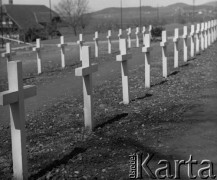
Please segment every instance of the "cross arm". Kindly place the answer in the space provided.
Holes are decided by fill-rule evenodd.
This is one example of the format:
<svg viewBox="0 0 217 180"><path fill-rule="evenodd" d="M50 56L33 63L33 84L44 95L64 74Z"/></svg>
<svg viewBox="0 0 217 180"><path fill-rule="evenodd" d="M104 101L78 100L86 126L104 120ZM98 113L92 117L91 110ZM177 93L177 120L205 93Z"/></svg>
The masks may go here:
<svg viewBox="0 0 217 180"><path fill-rule="evenodd" d="M142 52L147 53L152 51L153 47L143 47L142 50Z"/></svg>
<svg viewBox="0 0 217 180"><path fill-rule="evenodd" d="M162 47L164 47L168 45L168 42L161 42L160 45Z"/></svg>
<svg viewBox="0 0 217 180"><path fill-rule="evenodd" d="M188 37L187 33L186 35L185 33L182 37L183 39L187 39Z"/></svg>
<svg viewBox="0 0 217 180"><path fill-rule="evenodd" d="M95 41L98 41L100 39L96 37L92 39Z"/></svg>
<svg viewBox="0 0 217 180"><path fill-rule="evenodd" d="M7 53L2 53L1 56L2 57L4 58L9 57L12 55L16 55L16 52L14 51L10 52L12 53L5 52Z"/></svg>
<svg viewBox="0 0 217 180"><path fill-rule="evenodd" d="M174 43L178 42L180 38L178 37L174 37L173 40L173 42L176 42Z"/></svg>
<svg viewBox="0 0 217 180"><path fill-rule="evenodd" d="M17 102L18 102L19 98L18 100L19 96L18 98L19 95L17 91L12 91L8 90L10 91L1 92L0 95L0 105L4 106L7 105ZM24 90L24 99L30 98L31 97L36 96L37 92L37 90L36 86L25 86L23 90Z"/></svg>
<svg viewBox="0 0 217 180"><path fill-rule="evenodd" d="M98 65L96 64L94 64L89 67L82 67L75 69L75 75L78 76L86 76L91 74L92 73L96 72L98 69Z"/></svg>
<svg viewBox="0 0 217 180"><path fill-rule="evenodd" d="M117 55L116 58L117 61L126 61L132 58L132 54L127 54L125 55Z"/></svg>
<svg viewBox="0 0 217 180"><path fill-rule="evenodd" d="M69 44L66 43L62 43L64 44L58 44L57 46L61 48L67 46Z"/></svg>

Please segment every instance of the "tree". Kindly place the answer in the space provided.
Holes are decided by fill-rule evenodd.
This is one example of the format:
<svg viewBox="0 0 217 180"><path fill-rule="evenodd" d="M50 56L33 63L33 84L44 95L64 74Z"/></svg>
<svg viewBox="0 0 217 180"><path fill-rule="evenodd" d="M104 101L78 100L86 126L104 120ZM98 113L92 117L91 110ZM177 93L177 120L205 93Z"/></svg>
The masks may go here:
<svg viewBox="0 0 217 180"><path fill-rule="evenodd" d="M88 12L88 0L61 0L57 6L55 8L56 10L64 21L73 29L75 35L77 35L77 31L79 27L83 28L87 26L84 25L87 23L88 17L84 15ZM86 18L85 20L83 19Z"/></svg>

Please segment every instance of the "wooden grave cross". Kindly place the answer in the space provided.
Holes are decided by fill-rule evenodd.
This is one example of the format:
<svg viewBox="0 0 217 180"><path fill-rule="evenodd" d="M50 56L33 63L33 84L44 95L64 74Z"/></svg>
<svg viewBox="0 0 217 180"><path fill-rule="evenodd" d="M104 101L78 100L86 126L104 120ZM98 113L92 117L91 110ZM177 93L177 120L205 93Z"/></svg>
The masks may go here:
<svg viewBox="0 0 217 180"><path fill-rule="evenodd" d="M195 34L195 26L193 25L191 25L190 39L191 41L191 57L193 58L195 55L195 38L194 40Z"/></svg>
<svg viewBox="0 0 217 180"><path fill-rule="evenodd" d="M128 44L128 48L131 48L131 34L132 32L130 26L127 30Z"/></svg>
<svg viewBox="0 0 217 180"><path fill-rule="evenodd" d="M91 48L88 46L83 46L82 49L82 67L76 69L75 71L75 75L77 76L81 76L83 80L83 89L84 107L84 113L85 127L90 130L93 130L96 124L93 118L93 110L92 91L92 73L96 72L98 69L98 65L96 64L91 64L90 60L90 56Z"/></svg>
<svg viewBox="0 0 217 180"><path fill-rule="evenodd" d="M145 46L142 48L142 52L146 53L145 54L145 86L146 88L150 88L151 86L151 82L150 67L150 53L152 50L151 43L151 39L150 34L145 34L145 37L144 42Z"/></svg>
<svg viewBox="0 0 217 180"><path fill-rule="evenodd" d="M167 37L167 33L166 31L162 31L162 43L161 41L160 45L162 48L162 61L163 67L162 65L163 71L163 77L166 78L167 78L168 74L167 65L167 44L168 46Z"/></svg>
<svg viewBox="0 0 217 180"><path fill-rule="evenodd" d="M107 34L108 44L108 54L111 54L111 48L112 50L111 43L111 30L108 30L108 36Z"/></svg>
<svg viewBox="0 0 217 180"><path fill-rule="evenodd" d="M95 43L95 57L98 57L99 55L99 43L98 42L99 38L98 31L95 32L95 37L93 39ZM83 56L83 53L82 54Z"/></svg>
<svg viewBox="0 0 217 180"><path fill-rule="evenodd" d="M208 48L211 44L211 24L209 20L208 23L207 27L208 39Z"/></svg>
<svg viewBox="0 0 217 180"><path fill-rule="evenodd" d="M143 44L145 47L145 39L146 27L144 25L142 30L143 40Z"/></svg>
<svg viewBox="0 0 217 180"><path fill-rule="evenodd" d="M188 60L188 48L187 44L188 38L188 31L187 26L184 26L183 31L183 37L182 35L183 41L183 47L184 45L183 49L184 57L184 62L187 62Z"/></svg>
<svg viewBox="0 0 217 180"><path fill-rule="evenodd" d="M15 52L11 51L11 44L10 43L6 43L6 52L4 53L2 53L2 57L7 59L7 62L12 61L12 56L16 54Z"/></svg>
<svg viewBox="0 0 217 180"><path fill-rule="evenodd" d="M22 180L28 178L27 156L26 145L25 119L24 100L28 98L32 97L36 95L36 87L34 86L27 86L23 87L22 66L22 62L20 61L9 61L11 62L7 62L7 66L8 82L9 90L4 92L0 92L0 105L3 106L9 105L10 113L11 138L12 144L12 153L13 167L14 179Z"/></svg>
<svg viewBox="0 0 217 180"><path fill-rule="evenodd" d="M196 54L199 54L200 52L200 24L197 24L196 35Z"/></svg>
<svg viewBox="0 0 217 180"><path fill-rule="evenodd" d="M152 40L152 29L153 29L151 24L150 26L149 24L149 33Z"/></svg>
<svg viewBox="0 0 217 180"><path fill-rule="evenodd" d="M135 32L136 38L136 47L139 47L140 46L139 39L139 34L140 30L139 27L137 27Z"/></svg>
<svg viewBox="0 0 217 180"><path fill-rule="evenodd" d="M123 99L123 103L125 104L129 104L130 100L129 93L129 83L128 66L128 60L132 58L132 54L128 54L127 51L127 44L126 39L120 39L120 46L121 52L120 50L120 55L118 55L116 56L116 60L121 62L122 81L122 85Z"/></svg>
<svg viewBox="0 0 217 180"><path fill-rule="evenodd" d="M211 45L214 41L214 20L212 20L211 23Z"/></svg>
<svg viewBox="0 0 217 180"><path fill-rule="evenodd" d="M176 27L173 40L174 44L174 68L178 68L179 60L179 47L178 49L179 43L179 29L177 28Z"/></svg>
<svg viewBox="0 0 217 180"><path fill-rule="evenodd" d="M204 23L201 23L201 50L204 51L205 47L205 38L204 40L205 36L204 38L205 31L204 27L205 29Z"/></svg>
<svg viewBox="0 0 217 180"><path fill-rule="evenodd" d="M78 39L77 43L79 46L80 60L81 62L82 60L82 48L84 44L83 35L84 34L79 34L79 41Z"/></svg>
<svg viewBox="0 0 217 180"><path fill-rule="evenodd" d="M65 68L66 64L65 63L65 48L67 45L68 44L64 43L64 36L61 36L60 39L60 44L58 44L58 47L61 48L61 67L64 68Z"/></svg>
<svg viewBox="0 0 217 180"><path fill-rule="evenodd" d="M119 41L119 52L120 50L120 40L122 37L123 36L122 29L119 29L118 37Z"/></svg>
<svg viewBox="0 0 217 180"><path fill-rule="evenodd" d="M33 51L35 51L37 56L37 68L38 74L41 74L42 72L41 57L41 44L40 39L36 39L36 47L33 48Z"/></svg>
<svg viewBox="0 0 217 180"><path fill-rule="evenodd" d="M205 49L209 48L208 47L208 31L207 33L208 29L208 25L206 21L205 23L205 29L204 33L205 39Z"/></svg>

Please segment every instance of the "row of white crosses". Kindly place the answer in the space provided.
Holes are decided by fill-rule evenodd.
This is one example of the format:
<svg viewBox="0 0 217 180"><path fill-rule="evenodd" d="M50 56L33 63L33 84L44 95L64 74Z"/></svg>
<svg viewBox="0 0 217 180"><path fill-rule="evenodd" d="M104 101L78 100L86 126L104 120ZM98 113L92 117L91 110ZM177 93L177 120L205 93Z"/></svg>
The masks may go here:
<svg viewBox="0 0 217 180"><path fill-rule="evenodd" d="M14 179L18 179L20 180L28 178L27 157L26 144L25 119L24 100L28 98L32 97L36 95L36 86L27 86L23 87L22 66L22 61L12 61L11 54L10 44L5 45L7 47L6 52L3 56L7 58L7 67L9 90L4 92L0 92L0 105L4 106L9 104L10 108L10 114L12 146L13 168L14 175ZM92 86L92 73L96 72L98 68L97 64L92 65L90 61L90 47L81 45L81 53L82 67L76 69L75 76L82 76L83 80L84 111L85 125L88 128L92 130L95 126L95 122L93 116ZM116 56L116 60L121 62L122 81L123 97L123 104L129 104L130 100L129 89L128 60L132 58L132 55L127 53L127 43L126 39L120 39L120 55ZM150 34L146 34L144 40L144 46L141 51L145 53L145 87L150 89L150 51L151 53L150 41L151 37ZM160 44L162 48L163 62L163 76L167 78L167 36L166 31L162 31L162 41ZM217 24L215 20L211 25L210 33L207 34L211 36L210 43L216 41L217 35ZM178 31L179 30L175 29L175 36L173 40L175 44L173 49L177 49L178 37ZM186 41L187 28L184 26L184 33L183 37L184 41ZM201 28L201 40L204 39L202 30L204 25L202 23ZM208 30L206 27L208 27L208 23L205 23L205 35ZM191 36L192 36L194 28L192 26L191 31ZM208 36L205 37L205 42L208 41ZM177 52L175 52L175 57L177 57ZM64 46L64 41L62 41L62 45ZM40 50L35 49L37 53ZM177 58L175 61L177 67ZM83 41L81 38L79 42Z"/></svg>

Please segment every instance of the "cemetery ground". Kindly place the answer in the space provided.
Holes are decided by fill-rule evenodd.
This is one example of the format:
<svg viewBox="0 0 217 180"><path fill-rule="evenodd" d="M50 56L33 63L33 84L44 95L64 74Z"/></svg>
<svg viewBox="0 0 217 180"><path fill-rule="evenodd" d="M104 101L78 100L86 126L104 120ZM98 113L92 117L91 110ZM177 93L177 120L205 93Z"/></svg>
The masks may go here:
<svg viewBox="0 0 217 180"><path fill-rule="evenodd" d="M100 77L94 76L94 118L98 124L92 134L83 129L83 105L82 92L80 88L75 96L69 93L55 98L51 104L43 106L29 113L26 119L27 143L29 170L30 179L128 179L129 169L129 155L134 152L155 153L155 158L150 168L155 169L156 163L162 159L172 160L177 159L188 159L191 153L196 160L209 159L217 166L216 151L216 116L217 98L216 87L217 63L216 58L217 52L216 43L195 58L186 63L182 63L183 55L181 50L179 62L181 66L177 69L173 69L173 46L170 42L169 51L169 70L170 76L166 79L162 79L162 69L161 50L158 43L154 43L155 48L152 53L151 70L152 87L146 90L144 86L144 56L141 52L141 48L130 50L134 57L130 61L130 89L131 101L129 105L121 104L122 94L120 73L120 64L115 61L116 52L111 56L105 55L93 60L100 64L100 68L110 68L110 74L102 73ZM3 126L0 132L0 179L11 179L12 169L10 131L9 126ZM34 78L26 79L25 83L40 86L62 81L58 88L65 88L64 78L70 75L73 68L69 67L65 70L48 72ZM185 173L181 179L188 179Z"/></svg>

